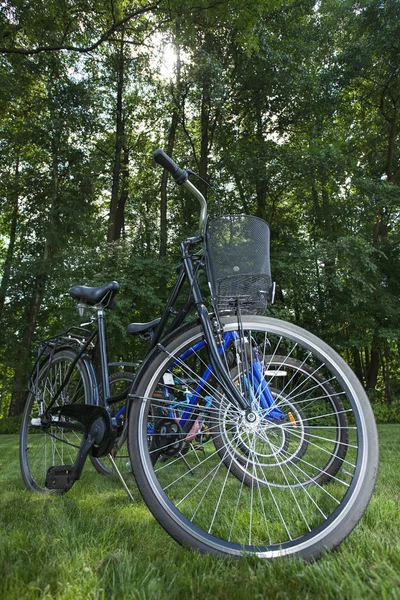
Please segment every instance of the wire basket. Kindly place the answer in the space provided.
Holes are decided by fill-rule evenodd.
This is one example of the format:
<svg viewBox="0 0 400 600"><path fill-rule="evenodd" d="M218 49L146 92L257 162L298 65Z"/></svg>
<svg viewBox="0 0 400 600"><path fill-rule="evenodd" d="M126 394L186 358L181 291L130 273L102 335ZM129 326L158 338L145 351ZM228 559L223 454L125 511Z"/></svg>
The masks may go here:
<svg viewBox="0 0 400 600"><path fill-rule="evenodd" d="M270 269L270 232L268 224L260 218L246 215L224 215L208 223L205 236L205 250L207 271L215 308L218 312L235 313L238 305L243 313L261 314L265 312L267 302L271 300L273 288Z"/></svg>

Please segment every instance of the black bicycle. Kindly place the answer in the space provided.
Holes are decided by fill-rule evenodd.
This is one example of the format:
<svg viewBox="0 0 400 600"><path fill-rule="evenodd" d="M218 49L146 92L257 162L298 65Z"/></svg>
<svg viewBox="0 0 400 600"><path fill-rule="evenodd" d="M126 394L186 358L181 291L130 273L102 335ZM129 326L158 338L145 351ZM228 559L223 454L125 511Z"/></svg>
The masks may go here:
<svg viewBox="0 0 400 600"><path fill-rule="evenodd" d="M253 554L266 559L295 554L309 560L336 546L350 533L365 511L374 487L378 460L377 432L370 403L359 381L341 357L320 339L295 325L263 315L273 293L269 262L269 226L259 218L240 215L225 215L209 222L204 198L182 170L161 150L155 151L155 160L170 172L177 183L189 189L201 202L200 234L181 242L181 269L162 318L147 324L136 324L134 333L147 332L151 339L145 361L139 366L120 417L110 408L122 399L111 395L107 385L108 377L105 339L99 328L99 337L104 405L100 401L95 373L85 366L85 353L94 339L86 335L79 345L66 343L39 362L31 387L21 433L21 464L25 482L33 489L37 483L30 465L42 463L42 491L66 491L79 477L87 455L99 465L106 454L113 460L127 443L130 459L125 463L132 468L140 492L157 521L179 542L202 551L231 556ZM100 313L114 302L116 283L96 288L74 287L71 293L78 303L95 307ZM43 444L32 452L31 440L38 435L75 450L70 459L59 450L49 467ZM197 278L198 270L206 268L213 310L206 308ZM174 307L186 281L190 292L181 310L174 314ZM192 309L196 311L195 321L185 322ZM203 242L203 253L194 251Z"/></svg>

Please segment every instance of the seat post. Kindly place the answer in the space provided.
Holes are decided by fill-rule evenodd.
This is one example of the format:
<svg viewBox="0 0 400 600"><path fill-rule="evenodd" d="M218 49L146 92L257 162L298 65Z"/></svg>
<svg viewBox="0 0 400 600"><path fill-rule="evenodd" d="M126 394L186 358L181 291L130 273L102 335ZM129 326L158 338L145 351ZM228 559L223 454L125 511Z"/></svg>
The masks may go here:
<svg viewBox="0 0 400 600"><path fill-rule="evenodd" d="M104 309L102 305L97 305L96 308L98 328L99 349L100 353L101 372L102 380L103 402L105 402L110 396L110 388L108 368L107 348L106 343L106 338L104 318Z"/></svg>

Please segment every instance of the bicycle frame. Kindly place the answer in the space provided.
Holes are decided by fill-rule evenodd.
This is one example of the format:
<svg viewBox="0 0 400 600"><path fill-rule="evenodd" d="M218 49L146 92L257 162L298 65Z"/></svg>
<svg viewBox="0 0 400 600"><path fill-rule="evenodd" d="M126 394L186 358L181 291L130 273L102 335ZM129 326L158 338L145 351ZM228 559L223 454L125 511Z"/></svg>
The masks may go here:
<svg viewBox="0 0 400 600"><path fill-rule="evenodd" d="M258 357L254 357L251 367L250 373L253 381L243 383L251 385L257 396L257 401L254 406L255 410L262 410L267 419L282 421L286 419L285 415L275 405L274 399L263 376L262 369L262 365ZM191 420L193 409L198 403L201 393L213 372L212 366L208 365L205 370L200 379L201 383L198 384L195 390L187 401L187 407L179 419L179 423L183 431L186 431L187 425ZM184 361L205 347L205 340L202 341L193 346L186 351L171 365L171 369L181 361ZM229 345L235 342L239 337L236 331L223 334L223 342L218 351L221 356Z"/></svg>
<svg viewBox="0 0 400 600"><path fill-rule="evenodd" d="M263 416L269 420L275 420L282 421L286 420L285 415L276 407L274 399L265 381L262 371L262 365L259 359L255 356L250 369L251 381L243 381L244 385L252 386L253 391L256 395L256 400L253 404L253 408L258 411L263 411ZM177 406L173 406L174 399L170 396L167 385L164 389L164 397L166 400L171 399L170 417L176 419L183 432L188 432L193 424L194 411L199 407L199 402L200 398L210 398L208 405L213 397L202 395L208 381L213 374L213 370L210 363L206 368L200 379L201 383L198 384L192 393L188 392L186 400L186 406L179 418L175 418L174 410ZM203 349L206 345L204 339L183 353L171 366L171 370L181 362L183 362ZM233 343L238 339L238 335L236 331L223 334L223 342L218 351L220 355ZM125 412L126 408L124 405L115 415L116 420ZM118 398L123 400L123 393L121 398L121 394Z"/></svg>

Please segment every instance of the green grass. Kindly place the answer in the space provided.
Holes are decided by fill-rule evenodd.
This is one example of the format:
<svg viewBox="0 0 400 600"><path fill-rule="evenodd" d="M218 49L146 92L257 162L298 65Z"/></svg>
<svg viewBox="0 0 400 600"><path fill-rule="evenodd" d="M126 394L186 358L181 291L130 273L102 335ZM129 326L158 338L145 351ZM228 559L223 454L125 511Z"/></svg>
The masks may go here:
<svg viewBox="0 0 400 600"><path fill-rule="evenodd" d="M384 598L400 598L400 425L384 425L379 427L381 451L380 469L376 490L364 518L345 542L334 552L327 554L316 563L307 564L294 560L281 560L271 563L249 558L238 561L230 561L197 553L180 547L159 527L136 492L134 506L130 502L116 477L100 477L89 464L81 479L67 495L59 497L46 497L25 492L20 475L18 460L18 438L14 435L0 435L0 596L1 600L33 598L65 600L108 599L165 599L286 598Z"/></svg>

